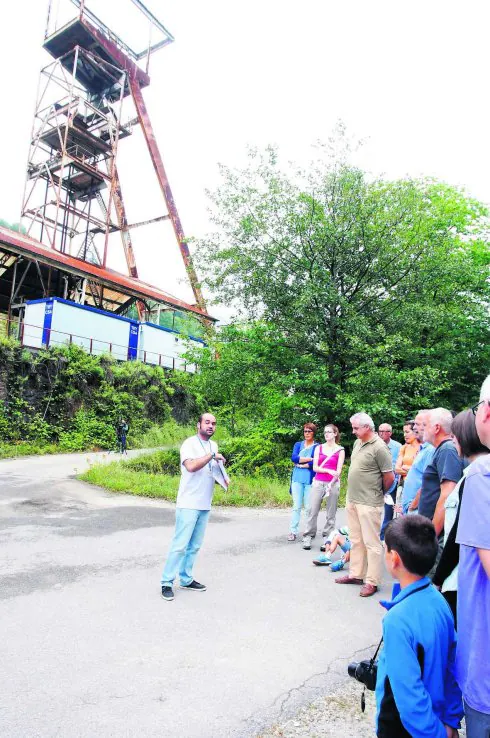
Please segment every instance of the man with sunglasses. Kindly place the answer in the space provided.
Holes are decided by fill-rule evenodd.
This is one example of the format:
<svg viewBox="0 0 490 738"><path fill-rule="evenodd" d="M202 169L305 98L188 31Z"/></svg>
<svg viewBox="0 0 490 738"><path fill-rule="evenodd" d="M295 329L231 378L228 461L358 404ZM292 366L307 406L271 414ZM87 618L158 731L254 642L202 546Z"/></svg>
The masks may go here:
<svg viewBox="0 0 490 738"><path fill-rule="evenodd" d="M476 459L467 470L456 541L460 544L458 579L458 602L457 606L458 628L458 642L456 658L456 676L463 694L468 738L488 738L490 732L490 646L490 454ZM481 387L480 400L472 409L475 416L476 429L481 442L490 449L490 375Z"/></svg>

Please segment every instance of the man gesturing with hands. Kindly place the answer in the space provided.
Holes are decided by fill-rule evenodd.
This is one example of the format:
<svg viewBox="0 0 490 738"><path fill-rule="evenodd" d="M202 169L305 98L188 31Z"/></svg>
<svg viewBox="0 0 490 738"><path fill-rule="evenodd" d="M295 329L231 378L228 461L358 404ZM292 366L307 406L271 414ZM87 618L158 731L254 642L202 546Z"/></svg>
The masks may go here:
<svg viewBox="0 0 490 738"><path fill-rule="evenodd" d="M224 458L218 451L217 444L211 439L216 429L216 419L211 413L204 413L199 419L197 426L197 434L185 440L180 449L181 477L176 505L176 521L174 535L161 579L161 595L164 600L170 601L174 600L173 583L178 572L181 588L196 592L206 591L206 586L193 579L193 568L196 556L202 544L209 516L215 481L227 488L228 478L223 468Z"/></svg>

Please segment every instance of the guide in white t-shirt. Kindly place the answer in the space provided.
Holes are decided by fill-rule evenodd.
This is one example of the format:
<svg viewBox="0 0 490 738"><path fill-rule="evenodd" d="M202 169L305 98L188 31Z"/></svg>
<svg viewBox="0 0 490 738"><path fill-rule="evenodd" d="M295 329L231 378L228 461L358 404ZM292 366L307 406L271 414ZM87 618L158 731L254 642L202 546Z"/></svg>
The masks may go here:
<svg viewBox="0 0 490 738"><path fill-rule="evenodd" d="M217 444L211 438L216 429L216 419L211 413L205 413L199 419L197 426L197 434L185 440L180 450L181 476L176 506L176 522L175 531L161 579L161 591L163 599L170 601L174 600L173 583L178 572L181 588L193 591L205 591L206 587L193 579L192 573L195 559L202 544L210 511L215 482L227 489L230 480L224 469L225 458L218 452Z"/></svg>

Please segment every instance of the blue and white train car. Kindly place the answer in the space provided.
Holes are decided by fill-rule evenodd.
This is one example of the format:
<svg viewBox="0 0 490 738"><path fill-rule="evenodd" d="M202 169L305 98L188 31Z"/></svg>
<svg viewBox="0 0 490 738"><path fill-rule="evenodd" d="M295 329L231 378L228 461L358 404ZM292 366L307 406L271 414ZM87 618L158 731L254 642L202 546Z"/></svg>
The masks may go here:
<svg viewBox="0 0 490 738"><path fill-rule="evenodd" d="M195 372L195 366L186 363L183 357L190 346L204 346L205 342L201 339L193 336L185 337L176 330L146 322L140 324L140 329L138 347L138 358L145 363L157 364L167 368L184 370L190 372Z"/></svg>
<svg viewBox="0 0 490 738"><path fill-rule="evenodd" d="M22 334L22 345L39 349L58 345L75 344L94 354L110 353L119 360L132 360L137 359L139 326L138 321L59 298L56 297L26 302Z"/></svg>

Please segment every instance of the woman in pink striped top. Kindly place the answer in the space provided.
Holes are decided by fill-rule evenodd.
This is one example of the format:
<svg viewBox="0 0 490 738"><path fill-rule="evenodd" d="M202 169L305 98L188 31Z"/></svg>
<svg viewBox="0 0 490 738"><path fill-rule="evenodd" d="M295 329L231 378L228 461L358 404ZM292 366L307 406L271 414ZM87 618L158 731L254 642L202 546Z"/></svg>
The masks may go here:
<svg viewBox="0 0 490 738"><path fill-rule="evenodd" d="M306 528L303 535L303 547L306 551L311 549L311 541L316 536L317 528L317 521L323 498L326 497L326 518L322 533L323 545L320 550L324 550L325 542L335 527L335 522L340 486L340 477L345 458L345 449L339 444L340 434L337 426L330 424L324 428L325 443L318 446L315 450L313 464L313 470L315 474L312 485L309 502L309 514Z"/></svg>

